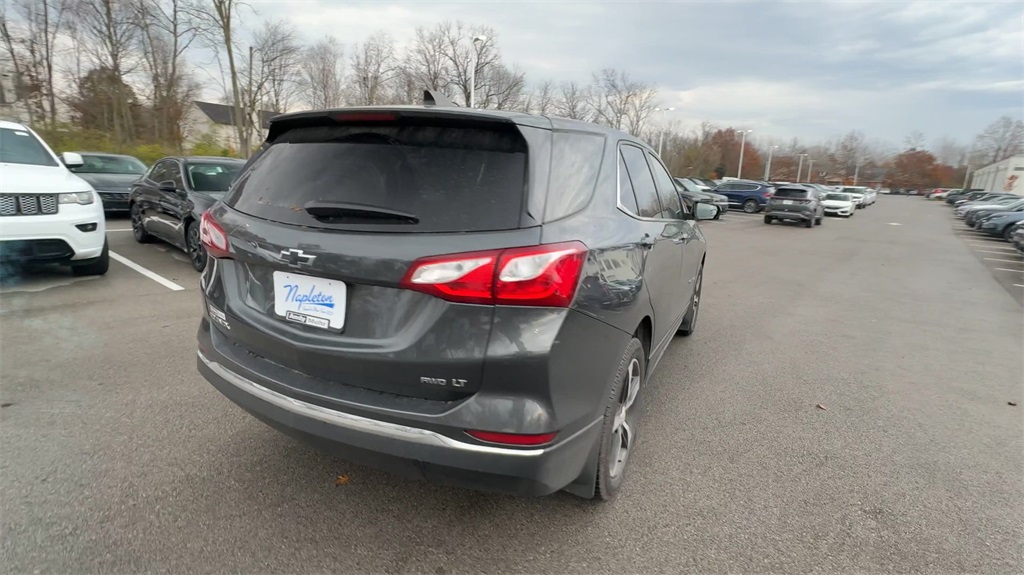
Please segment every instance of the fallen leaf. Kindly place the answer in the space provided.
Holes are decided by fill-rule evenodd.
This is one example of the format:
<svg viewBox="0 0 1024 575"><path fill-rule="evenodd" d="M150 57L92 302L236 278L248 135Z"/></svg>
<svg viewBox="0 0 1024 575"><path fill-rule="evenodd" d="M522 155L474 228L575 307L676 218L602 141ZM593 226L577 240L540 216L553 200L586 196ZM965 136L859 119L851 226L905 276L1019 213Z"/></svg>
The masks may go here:
<svg viewBox="0 0 1024 575"><path fill-rule="evenodd" d="M820 404L816 404L816 407L821 410L827 410L827 408L823 405L819 403Z"/></svg>
<svg viewBox="0 0 1024 575"><path fill-rule="evenodd" d="M349 476L346 474L342 474L337 477L335 482L336 486L340 486L347 485L349 482Z"/></svg>
<svg viewBox="0 0 1024 575"><path fill-rule="evenodd" d="M1008 402L1008 405L1013 406L1017 406L1017 404L1018 403L1010 401L1012 402Z"/></svg>

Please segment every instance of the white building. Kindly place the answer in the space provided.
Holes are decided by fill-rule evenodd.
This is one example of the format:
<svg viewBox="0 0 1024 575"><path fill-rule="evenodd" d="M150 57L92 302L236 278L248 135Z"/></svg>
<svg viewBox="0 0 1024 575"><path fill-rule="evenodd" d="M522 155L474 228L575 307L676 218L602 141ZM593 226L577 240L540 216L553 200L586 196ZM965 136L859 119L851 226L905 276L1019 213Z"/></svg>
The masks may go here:
<svg viewBox="0 0 1024 575"><path fill-rule="evenodd" d="M1010 192L1020 195L1024 195L1024 161L1024 155L1017 155L977 170L971 175L969 187L973 189L978 189L990 192Z"/></svg>

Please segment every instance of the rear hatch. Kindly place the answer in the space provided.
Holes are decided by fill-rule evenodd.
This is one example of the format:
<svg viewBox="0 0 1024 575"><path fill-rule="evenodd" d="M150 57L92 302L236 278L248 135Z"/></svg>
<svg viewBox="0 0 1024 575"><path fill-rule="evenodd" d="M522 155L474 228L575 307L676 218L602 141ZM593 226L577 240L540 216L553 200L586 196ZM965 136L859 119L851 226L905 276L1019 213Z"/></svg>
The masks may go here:
<svg viewBox="0 0 1024 575"><path fill-rule="evenodd" d="M337 397L338 383L409 397L452 400L474 392L479 385L495 307L456 302L402 287L414 262L425 257L539 244L541 230L528 216L528 145L520 127L507 120L447 113L404 111L311 116L274 123L268 140L221 205L215 206L202 225L206 236L225 234L229 252L221 253L207 275L211 285L205 289L214 314L223 313L230 329L214 319L217 350L255 371L283 369L291 385L311 393Z"/></svg>
<svg viewBox="0 0 1024 575"><path fill-rule="evenodd" d="M802 188L789 188L783 187L777 189L769 201L770 206L772 211L781 212L800 212L807 211L811 206L813 202L810 191Z"/></svg>

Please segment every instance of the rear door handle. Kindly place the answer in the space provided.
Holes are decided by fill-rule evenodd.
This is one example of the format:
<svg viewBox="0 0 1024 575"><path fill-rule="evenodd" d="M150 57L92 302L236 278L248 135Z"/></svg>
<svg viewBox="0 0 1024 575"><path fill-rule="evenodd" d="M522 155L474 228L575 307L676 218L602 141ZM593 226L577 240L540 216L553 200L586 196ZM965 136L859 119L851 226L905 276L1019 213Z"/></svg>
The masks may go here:
<svg viewBox="0 0 1024 575"><path fill-rule="evenodd" d="M654 246L656 242L656 239L648 234L644 234L644 235L640 240L640 246L648 249Z"/></svg>

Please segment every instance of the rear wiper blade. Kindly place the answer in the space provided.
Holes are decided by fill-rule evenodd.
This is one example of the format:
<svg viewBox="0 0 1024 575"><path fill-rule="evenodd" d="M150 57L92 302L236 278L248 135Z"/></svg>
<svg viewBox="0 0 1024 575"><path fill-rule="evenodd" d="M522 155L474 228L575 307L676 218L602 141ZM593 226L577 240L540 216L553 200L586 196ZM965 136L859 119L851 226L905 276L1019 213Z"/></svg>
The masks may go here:
<svg viewBox="0 0 1024 575"><path fill-rule="evenodd" d="M303 205L303 209L314 218L330 220L374 220L382 223L387 221L406 224L419 224L419 218L415 215L397 210L355 203L310 201Z"/></svg>

